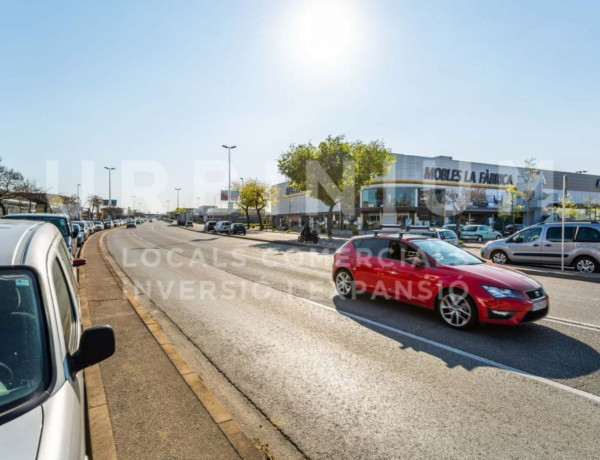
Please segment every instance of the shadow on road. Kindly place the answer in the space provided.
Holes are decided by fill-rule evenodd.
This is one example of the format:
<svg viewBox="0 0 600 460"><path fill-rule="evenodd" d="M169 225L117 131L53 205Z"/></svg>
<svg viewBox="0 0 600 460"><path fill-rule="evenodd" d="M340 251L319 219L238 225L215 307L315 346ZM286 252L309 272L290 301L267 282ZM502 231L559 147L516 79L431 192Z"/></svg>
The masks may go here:
<svg viewBox="0 0 600 460"><path fill-rule="evenodd" d="M380 299L370 300L366 295L353 300L345 299L337 296L332 300L339 312L365 327L400 343L400 349L410 349L432 355L444 361L448 367L460 366L469 370L488 365L480 361L469 358L427 342L431 341L518 369L537 376L552 379L572 379L592 374L600 370L600 355L594 348L571 336L546 326L541 322L514 327L493 325L482 325L468 331L457 331L443 325L435 312L395 301ZM367 319L415 336L411 337L387 330L378 326L347 315L348 313ZM594 379L598 381L596 392L600 392L600 379Z"/></svg>

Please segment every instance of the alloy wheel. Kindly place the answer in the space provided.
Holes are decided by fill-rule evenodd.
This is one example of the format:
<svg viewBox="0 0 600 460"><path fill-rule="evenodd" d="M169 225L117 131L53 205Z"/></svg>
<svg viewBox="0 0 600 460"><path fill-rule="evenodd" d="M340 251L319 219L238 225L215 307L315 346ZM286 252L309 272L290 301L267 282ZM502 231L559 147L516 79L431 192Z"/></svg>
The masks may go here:
<svg viewBox="0 0 600 460"><path fill-rule="evenodd" d="M586 258L581 258L583 259L578 260L576 264L576 268L579 272L584 273L592 273L596 270L596 266L594 262L590 259Z"/></svg>
<svg viewBox="0 0 600 460"><path fill-rule="evenodd" d="M506 264L508 262L508 258L506 254L502 251L496 251L492 254L491 258L493 262L497 264L502 265Z"/></svg>
<svg viewBox="0 0 600 460"><path fill-rule="evenodd" d="M345 270L340 270L336 276L336 288L339 294L345 297L350 295L352 291L353 287L353 280L351 275Z"/></svg>
<svg viewBox="0 0 600 460"><path fill-rule="evenodd" d="M468 326L473 323L474 315L473 307L467 299L465 294L447 293L442 297L439 308L439 312L443 320L449 325L455 328L463 328Z"/></svg>

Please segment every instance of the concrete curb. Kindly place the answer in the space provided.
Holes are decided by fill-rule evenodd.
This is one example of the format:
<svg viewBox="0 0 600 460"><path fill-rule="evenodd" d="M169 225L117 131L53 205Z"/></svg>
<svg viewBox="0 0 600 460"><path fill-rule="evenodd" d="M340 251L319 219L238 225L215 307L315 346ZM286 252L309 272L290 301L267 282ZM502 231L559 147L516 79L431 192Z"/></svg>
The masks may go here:
<svg viewBox="0 0 600 460"><path fill-rule="evenodd" d="M84 370L89 441L88 452L90 459L97 460L116 460L117 456L111 421L108 409L100 368L98 364ZM83 328L86 329L92 326L87 297L85 266L78 271L80 300ZM86 245L81 248L80 257L84 258Z"/></svg>
<svg viewBox="0 0 600 460"><path fill-rule="evenodd" d="M119 273L116 263L105 247L104 240L106 233L102 233L99 242L99 250L111 273L121 288L127 299L147 328L161 347L173 365L218 426L242 459L260 460L265 458L219 401L204 384L202 378L192 370L174 345L170 341L158 323L154 320L152 316L136 299L133 293L125 288L125 281Z"/></svg>

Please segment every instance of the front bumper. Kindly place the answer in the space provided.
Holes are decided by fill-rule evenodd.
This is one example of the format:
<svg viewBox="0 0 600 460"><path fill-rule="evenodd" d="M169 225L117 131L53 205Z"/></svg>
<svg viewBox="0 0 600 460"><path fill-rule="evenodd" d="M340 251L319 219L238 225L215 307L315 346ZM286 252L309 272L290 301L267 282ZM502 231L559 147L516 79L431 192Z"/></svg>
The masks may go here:
<svg viewBox="0 0 600 460"><path fill-rule="evenodd" d="M543 296L532 299L511 299L479 298L477 301L479 307L480 321L484 323L517 325L537 321L548 315L550 303L549 298L545 292Z"/></svg>

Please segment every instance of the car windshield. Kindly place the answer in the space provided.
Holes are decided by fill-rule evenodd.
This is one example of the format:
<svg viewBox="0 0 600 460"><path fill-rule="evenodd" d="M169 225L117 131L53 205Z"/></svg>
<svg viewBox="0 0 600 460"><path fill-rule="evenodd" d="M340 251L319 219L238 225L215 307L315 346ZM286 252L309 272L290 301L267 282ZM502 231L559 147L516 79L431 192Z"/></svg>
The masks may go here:
<svg viewBox="0 0 600 460"><path fill-rule="evenodd" d="M469 226L464 226L462 229L462 231L469 232L476 232L478 227L474 225L467 225Z"/></svg>
<svg viewBox="0 0 600 460"><path fill-rule="evenodd" d="M29 271L12 269L0 269L0 335L2 342L0 349L0 414L21 403L25 400L43 392L49 381L49 369L48 365L46 332L35 277Z"/></svg>
<svg viewBox="0 0 600 460"><path fill-rule="evenodd" d="M413 244L435 260L438 263L449 266L470 265L485 263L480 260L466 251L443 241L435 239L426 239L428 240L413 241Z"/></svg>

